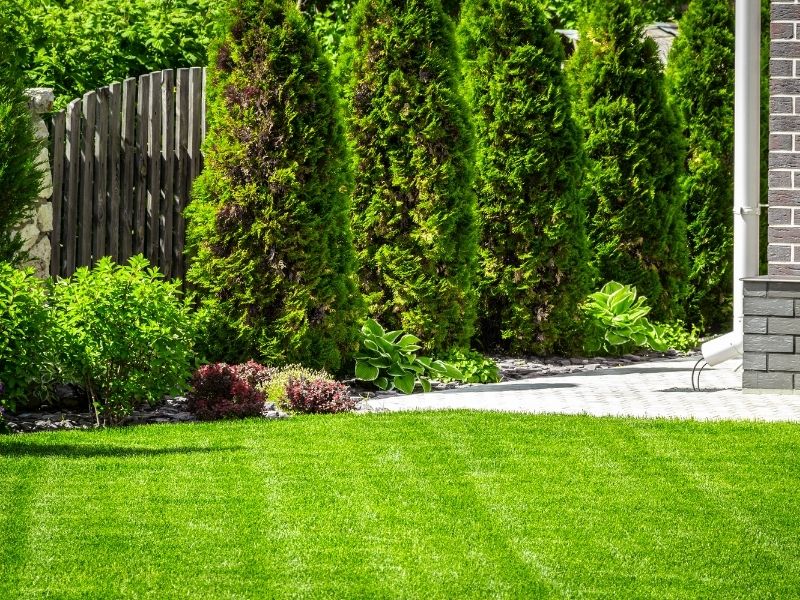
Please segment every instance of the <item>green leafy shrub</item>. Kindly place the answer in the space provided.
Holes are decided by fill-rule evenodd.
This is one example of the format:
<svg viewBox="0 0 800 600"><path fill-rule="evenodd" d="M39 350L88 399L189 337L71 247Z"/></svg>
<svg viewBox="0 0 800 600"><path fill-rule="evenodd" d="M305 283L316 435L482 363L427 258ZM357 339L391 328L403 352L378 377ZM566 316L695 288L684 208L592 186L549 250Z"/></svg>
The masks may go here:
<svg viewBox="0 0 800 600"><path fill-rule="evenodd" d="M601 290L590 295L581 307L584 317L584 349L591 354L621 355L639 348L647 347L657 351L663 351L668 349L661 335L660 329L646 318L651 309L647 304L647 297L637 295L637 288L612 281L606 284Z"/></svg>
<svg viewBox="0 0 800 600"><path fill-rule="evenodd" d="M656 325L661 339L665 347L681 352L689 352L697 349L700 344L700 339L699 332L696 326L687 327L683 320L678 320L672 323L660 324Z"/></svg>
<svg viewBox="0 0 800 600"><path fill-rule="evenodd" d="M230 365L223 363L205 365L196 370L192 377L190 389L187 398L189 410L202 420L211 420L229 418L243 418L261 415L264 409L265 395L261 388L267 385L274 371L253 361L238 365Z"/></svg>
<svg viewBox="0 0 800 600"><path fill-rule="evenodd" d="M0 406L13 410L18 402L23 401L33 395L46 394L47 386L54 378L54 360L47 284L33 275L33 271L16 269L8 263L0 262L0 381L4 387L0 397Z"/></svg>
<svg viewBox="0 0 800 600"><path fill-rule="evenodd" d="M575 311L593 286L589 247L585 229L586 211L580 193L582 174L581 131L572 117L571 100L563 68L564 54L560 36L554 32L535 0L465 0L459 29L468 101L472 109L478 151L476 187L483 228L480 255L483 277L479 307L480 336L483 348L503 347L515 353L542 355L572 348L576 333Z"/></svg>
<svg viewBox="0 0 800 600"><path fill-rule="evenodd" d="M342 44L340 59L350 136L355 155L356 184L353 205L353 227L361 268L361 283L371 316L392 328L405 330L425 340L426 350L441 351L455 345L468 345L475 319L477 234L472 175L474 148L468 109L459 91L459 67L452 23L437 0L361 0L353 10L348 34Z"/></svg>
<svg viewBox="0 0 800 600"><path fill-rule="evenodd" d="M295 7L277 1L243 0L233 3L229 31L217 46L209 72L209 133L205 143L205 168L193 188L193 201L187 209L187 247L191 263L187 278L201 294L213 298L222 329L236 333L228 342L236 345L238 356L256 357L272 365L298 362L337 371L356 348L361 306L355 274L355 255L349 223L349 191L352 187L349 160L329 64L307 23Z"/></svg>
<svg viewBox="0 0 800 600"><path fill-rule="evenodd" d="M312 3L308 13L313 25L314 30L323 48L333 62L337 60L342 39L347 32L347 25L354 2L350 0L332 0L328 2L323 2Z"/></svg>
<svg viewBox="0 0 800 600"><path fill-rule="evenodd" d="M24 71L26 85L54 87L57 96L56 105L60 107L89 90L129 77L167 68L207 65L206 49L213 36L215 23L224 12L226 3L212 0L5 0L0 5L0 16L9 19L21 49L19 58Z"/></svg>
<svg viewBox="0 0 800 600"><path fill-rule="evenodd" d="M21 252L22 240L13 230L34 208L42 185L42 177L37 165L37 157L43 145L36 140L25 94L20 82L21 72L15 60L16 40L13 30L13 23L6 19L0 8L0 260L18 263L23 256Z"/></svg>
<svg viewBox="0 0 800 600"><path fill-rule="evenodd" d="M287 384L286 389L287 402L285 407L295 412L314 414L330 414L351 411L355 409L358 401L352 397L347 386L338 382L319 379L308 380L292 378Z"/></svg>
<svg viewBox="0 0 800 600"><path fill-rule="evenodd" d="M471 350L455 349L445 354L442 358L443 362L451 365L460 372L462 376L459 380L465 383L498 383L502 378L500 370L496 362L476 351ZM445 382L450 379L444 378Z"/></svg>
<svg viewBox="0 0 800 600"><path fill-rule="evenodd" d="M666 320L680 317L686 290L687 259L684 208L679 182L682 172L684 149L679 126L664 89L662 67L655 42L642 36L642 22L638 12L632 10L630 0L606 0L593 4L593 9L582 23L580 43L568 66L576 89L576 113L586 133L585 149L589 161L583 189L591 216L589 228L601 280L626 280L649 298L656 318Z"/></svg>
<svg viewBox="0 0 800 600"><path fill-rule="evenodd" d="M178 282L164 282L162 275L140 255L132 258L127 266L116 265L108 257L101 259L93 269L81 268L69 279L60 280L54 287L52 298L55 344L59 352L63 380L81 385L91 398L98 420L114 419L129 412L138 403L159 401L167 394L180 392L190 377L193 359L192 344L193 339L192 318L188 305L181 297Z"/></svg>
<svg viewBox="0 0 800 600"><path fill-rule="evenodd" d="M334 381L330 374L322 370L310 369L296 364L286 366L275 370L271 375L269 381L265 382L262 386L267 402L286 409L290 408L289 399L287 395L287 388L290 381L326 381L330 382Z"/></svg>
<svg viewBox="0 0 800 600"><path fill-rule="evenodd" d="M683 122L684 134L688 141L688 152L682 185L686 200L687 237L690 256L689 293L687 300L687 318L691 322L715 331L730 322L732 314L733 264L733 120L734 88L734 13L732 4L726 0L693 0L680 23L680 34L672 48L667 74L668 90Z"/></svg>
<svg viewBox="0 0 800 600"><path fill-rule="evenodd" d="M368 319L362 328L362 339L360 351L356 356L355 374L357 379L370 382L382 390L396 389L406 394L411 394L418 384L426 393L431 390L430 379L462 380L463 374L452 365L440 360L417 356L415 352L421 349L419 337L409 334L405 334L400 330L386 332L376 320Z"/></svg>

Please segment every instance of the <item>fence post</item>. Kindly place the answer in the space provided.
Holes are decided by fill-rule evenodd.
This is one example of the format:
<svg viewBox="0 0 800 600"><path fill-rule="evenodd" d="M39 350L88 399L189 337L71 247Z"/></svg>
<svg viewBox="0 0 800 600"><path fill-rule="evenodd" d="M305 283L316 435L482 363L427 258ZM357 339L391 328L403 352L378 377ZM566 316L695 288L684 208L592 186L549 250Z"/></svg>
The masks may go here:
<svg viewBox="0 0 800 600"><path fill-rule="evenodd" d="M36 138L43 141L43 147L37 159L37 164L42 174L42 183L38 204L27 220L20 224L17 229L23 241L23 250L28 253L29 259L25 266L33 266L38 277L48 277L50 273L51 244L50 233L53 229L53 207L52 203L53 187L49 153L49 131L41 115L51 111L54 99L53 90L48 88L33 88L26 90L29 102Z"/></svg>

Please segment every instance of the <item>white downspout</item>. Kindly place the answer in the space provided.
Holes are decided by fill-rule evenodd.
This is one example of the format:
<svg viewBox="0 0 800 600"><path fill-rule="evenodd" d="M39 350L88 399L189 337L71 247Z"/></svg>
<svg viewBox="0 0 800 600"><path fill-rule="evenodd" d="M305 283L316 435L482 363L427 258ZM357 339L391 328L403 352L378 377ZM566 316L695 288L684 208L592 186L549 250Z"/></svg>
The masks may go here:
<svg viewBox="0 0 800 600"><path fill-rule="evenodd" d="M735 31L734 186L734 222L733 307L734 313L733 332L705 343L701 348L703 356L710 366L743 355L743 319L744 309L743 278L757 276L759 272L760 132L761 63L760 59L761 39L761 4L759 0L736 0L735 11Z"/></svg>

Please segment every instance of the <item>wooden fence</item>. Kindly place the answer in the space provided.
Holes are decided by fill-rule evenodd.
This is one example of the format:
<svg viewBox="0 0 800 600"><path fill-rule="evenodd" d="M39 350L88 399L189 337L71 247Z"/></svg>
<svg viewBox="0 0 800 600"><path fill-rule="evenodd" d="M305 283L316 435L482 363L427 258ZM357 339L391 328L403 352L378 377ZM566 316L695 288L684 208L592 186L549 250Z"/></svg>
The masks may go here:
<svg viewBox="0 0 800 600"><path fill-rule="evenodd" d="M109 256L118 262L124 262L134 254L142 253L168 277L183 277L185 273L183 254L185 232L183 210L188 201L192 183L202 169L201 143L205 135L205 68L161 71L125 80L86 94L70 103L65 111L53 115L51 129L53 198L53 220L51 270L53 276L69 277L79 266L91 266L102 256Z"/></svg>

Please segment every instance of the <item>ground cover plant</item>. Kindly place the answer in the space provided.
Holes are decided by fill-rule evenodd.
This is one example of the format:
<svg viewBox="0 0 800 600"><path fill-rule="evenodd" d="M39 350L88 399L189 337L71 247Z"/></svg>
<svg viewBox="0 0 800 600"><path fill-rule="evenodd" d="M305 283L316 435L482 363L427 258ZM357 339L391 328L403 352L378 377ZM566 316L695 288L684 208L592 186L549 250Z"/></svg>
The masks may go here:
<svg viewBox="0 0 800 600"><path fill-rule="evenodd" d="M686 200L687 237L690 256L689 293L687 300L687 318L707 330L716 331L728 326L732 315L733 260L733 134L734 82L734 7L725 0L693 0L680 23L680 34L671 51L667 74L668 90L681 119L688 145L685 175L681 181Z"/></svg>
<svg viewBox="0 0 800 600"><path fill-rule="evenodd" d="M477 235L474 194L472 189L473 141L469 112L459 90L460 73L453 26L438 0L362 0L353 9L348 32L340 48L341 79L346 102L349 135L354 151L355 188L352 212L354 236L360 264L360 282L371 316L389 329L401 329L423 340L427 351L442 351L469 343L475 318L475 290Z"/></svg>
<svg viewBox="0 0 800 600"><path fill-rule="evenodd" d="M516 353L541 355L572 350L578 333L575 311L591 288L593 276L585 227L586 212L580 192L583 169L580 129L572 117L571 100L563 68L564 54L561 38L552 28L535 0L466 0L462 7L459 34L467 100L471 108L476 131L477 156L476 189L482 227L480 255L481 271L478 338L483 349L501 348Z"/></svg>
<svg viewBox="0 0 800 600"><path fill-rule="evenodd" d="M795 424L710 423L464 413L295 417L285 421L254 420L0 437L0 596L10 598L170 598L367 597L446 598L618 597L623 598L734 598L793 597L800 586L800 499L800 428Z"/></svg>
<svg viewBox="0 0 800 600"><path fill-rule="evenodd" d="M187 211L187 245L191 263L187 279L214 303L213 321L226 324L212 359L256 359L273 366L295 362L336 372L343 368L356 346L357 323L361 309L354 269L355 256L349 222L349 192L352 184L347 151L328 59L324 55L309 25L296 8L277 1L242 0L232 4L227 33L213 53L209 76L209 133L205 143L205 169L194 185L192 202ZM233 345L238 356L224 356Z"/></svg>
<svg viewBox="0 0 800 600"><path fill-rule="evenodd" d="M675 115L664 90L662 67L655 41L642 38L643 18L629 0L606 0L595 4L581 25L581 42L568 65L575 88L576 113L586 133L585 149L589 161L584 184L584 194L591 215L589 229L601 281L619 280L635 286L639 292L649 298L655 319L666 321L681 317L683 300L686 294L687 255L683 197L679 185L683 161L683 142Z"/></svg>

